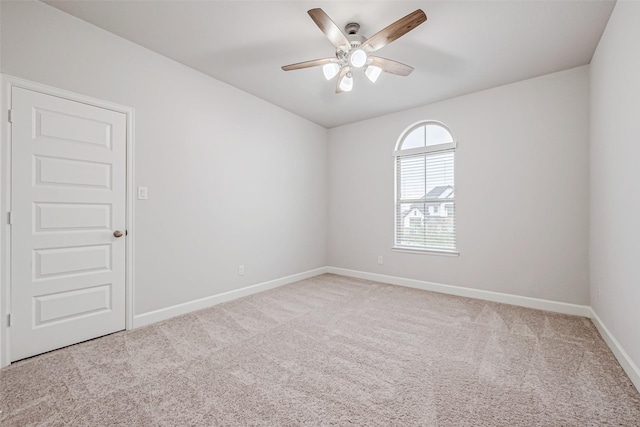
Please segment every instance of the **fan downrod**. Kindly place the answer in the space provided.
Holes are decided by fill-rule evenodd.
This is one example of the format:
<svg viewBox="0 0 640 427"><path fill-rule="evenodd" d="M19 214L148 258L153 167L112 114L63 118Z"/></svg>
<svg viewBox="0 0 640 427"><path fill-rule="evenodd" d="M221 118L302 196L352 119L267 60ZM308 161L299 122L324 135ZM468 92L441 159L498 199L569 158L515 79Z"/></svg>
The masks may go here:
<svg viewBox="0 0 640 427"><path fill-rule="evenodd" d="M357 23L347 23L344 28L347 35L355 35L358 31L360 29L360 25Z"/></svg>

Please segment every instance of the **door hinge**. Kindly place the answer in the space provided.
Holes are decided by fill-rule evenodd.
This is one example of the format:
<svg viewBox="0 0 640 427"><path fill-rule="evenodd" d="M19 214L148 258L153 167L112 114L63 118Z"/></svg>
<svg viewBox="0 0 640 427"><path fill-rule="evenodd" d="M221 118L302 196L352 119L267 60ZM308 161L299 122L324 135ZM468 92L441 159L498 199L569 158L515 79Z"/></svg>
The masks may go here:
<svg viewBox="0 0 640 427"><path fill-rule="evenodd" d="M11 212L8 212L7 215L7 222L10 226L12 223Z"/></svg>
<svg viewBox="0 0 640 427"><path fill-rule="evenodd" d="M7 326L10 327L11 325L11 314L8 314L7 317Z"/></svg>
<svg viewBox="0 0 640 427"><path fill-rule="evenodd" d="M8 122L11 123L12 123L12 110L8 110Z"/></svg>

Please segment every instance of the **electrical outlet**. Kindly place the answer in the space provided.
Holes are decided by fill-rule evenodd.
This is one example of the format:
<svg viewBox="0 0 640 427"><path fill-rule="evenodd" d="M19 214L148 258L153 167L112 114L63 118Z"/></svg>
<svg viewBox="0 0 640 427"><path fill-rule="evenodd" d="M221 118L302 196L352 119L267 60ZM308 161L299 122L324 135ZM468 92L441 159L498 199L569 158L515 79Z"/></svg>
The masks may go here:
<svg viewBox="0 0 640 427"><path fill-rule="evenodd" d="M144 200L148 199L148 188L143 186L139 186L138 189L138 199L140 200Z"/></svg>
<svg viewBox="0 0 640 427"><path fill-rule="evenodd" d="M239 265L238 268L238 274L239 276L243 276L245 273L245 269L244 265Z"/></svg>
<svg viewBox="0 0 640 427"><path fill-rule="evenodd" d="M382 265L383 263L383 256L378 256L378 264Z"/></svg>

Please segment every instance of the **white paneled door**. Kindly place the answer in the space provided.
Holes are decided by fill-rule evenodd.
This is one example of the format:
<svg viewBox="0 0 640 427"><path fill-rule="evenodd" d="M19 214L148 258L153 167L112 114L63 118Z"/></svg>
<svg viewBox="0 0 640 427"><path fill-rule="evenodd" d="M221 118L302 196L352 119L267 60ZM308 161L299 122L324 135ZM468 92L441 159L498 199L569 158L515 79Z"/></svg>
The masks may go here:
<svg viewBox="0 0 640 427"><path fill-rule="evenodd" d="M12 137L11 264L11 337L10 354L13 361L121 330L125 328L125 227L126 193L126 114L21 88L13 87L11 95Z"/></svg>

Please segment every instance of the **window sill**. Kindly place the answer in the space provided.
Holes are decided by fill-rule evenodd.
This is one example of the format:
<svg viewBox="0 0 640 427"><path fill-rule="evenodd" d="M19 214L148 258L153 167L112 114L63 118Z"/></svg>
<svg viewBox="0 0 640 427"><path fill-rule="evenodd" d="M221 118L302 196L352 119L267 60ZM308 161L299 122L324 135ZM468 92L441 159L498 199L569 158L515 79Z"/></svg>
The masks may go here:
<svg viewBox="0 0 640 427"><path fill-rule="evenodd" d="M392 251L396 252L416 254L423 255L433 255L452 256L456 257L459 256L459 252L455 251L446 250L428 249L418 249L402 247L392 247Z"/></svg>

